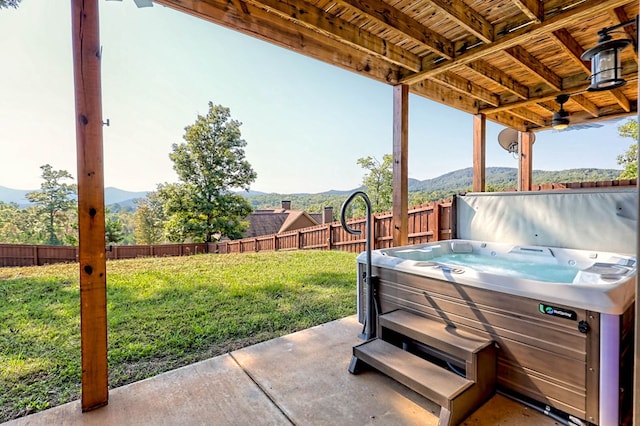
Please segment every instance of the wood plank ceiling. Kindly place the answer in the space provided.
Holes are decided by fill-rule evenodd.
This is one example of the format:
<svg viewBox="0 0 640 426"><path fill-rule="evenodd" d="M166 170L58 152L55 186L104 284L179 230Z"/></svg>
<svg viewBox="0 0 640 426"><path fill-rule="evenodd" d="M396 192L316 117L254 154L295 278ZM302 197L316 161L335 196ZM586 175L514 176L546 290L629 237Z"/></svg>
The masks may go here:
<svg viewBox="0 0 640 426"><path fill-rule="evenodd" d="M582 53L596 44L598 30L635 18L638 13L638 1L619 0L348 0L153 0L162 4L391 85L408 84L412 93L472 114L483 113L490 120L521 131L538 131L550 128L553 113L560 108L555 99L558 94L570 94L569 101L564 105L573 126L637 113L637 45L635 25L624 27L613 38L633 38L634 44L622 51L623 77L629 82L621 88L602 92L587 92L591 64L580 59Z"/></svg>

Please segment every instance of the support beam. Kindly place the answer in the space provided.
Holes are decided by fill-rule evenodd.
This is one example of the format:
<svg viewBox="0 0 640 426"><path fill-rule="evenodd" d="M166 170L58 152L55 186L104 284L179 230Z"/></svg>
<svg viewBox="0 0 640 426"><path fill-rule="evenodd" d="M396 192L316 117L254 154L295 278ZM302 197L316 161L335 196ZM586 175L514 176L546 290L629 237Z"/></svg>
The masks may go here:
<svg viewBox="0 0 640 426"><path fill-rule="evenodd" d="M486 116L483 114L475 114L473 120L473 183L472 188L473 192L483 192L487 189L485 188L486 160Z"/></svg>
<svg viewBox="0 0 640 426"><path fill-rule="evenodd" d="M548 18L538 24L529 25L500 38L496 38L493 43L485 44L459 55L453 60L444 61L430 66L423 66L423 71L400 78L400 83L407 84L414 84L425 79L433 77L444 72L483 58L506 49L529 41L553 31L566 27L572 23L582 20L586 20L598 15L605 9L627 5L629 0L586 0L582 2L578 2L576 6L568 9L563 12Z"/></svg>
<svg viewBox="0 0 640 426"><path fill-rule="evenodd" d="M409 105L409 85L398 85L393 87L393 190L392 201L393 245L396 247L408 244L408 127Z"/></svg>
<svg viewBox="0 0 640 426"><path fill-rule="evenodd" d="M532 168L533 140L534 136L532 132L519 132L519 156L518 191L530 191L532 187Z"/></svg>
<svg viewBox="0 0 640 426"><path fill-rule="evenodd" d="M441 14L480 39L486 43L491 43L494 38L494 27L484 16L474 10L461 1L453 2L449 0L431 0L430 4Z"/></svg>
<svg viewBox="0 0 640 426"><path fill-rule="evenodd" d="M381 0L339 0L338 2L346 5L371 19L376 21L385 26L390 26L404 35L427 48L431 51L450 60L455 56L454 43L440 34L428 28L389 4Z"/></svg>
<svg viewBox="0 0 640 426"><path fill-rule="evenodd" d="M539 78L553 89L557 91L562 90L562 79L540 61L523 48L520 46L515 46L505 50L509 55L532 73Z"/></svg>
<svg viewBox="0 0 640 426"><path fill-rule="evenodd" d="M89 411L108 404L107 334L106 275L103 149L101 94L100 54L98 0L72 0L72 34L76 125L79 247L81 323L82 389L81 406L83 411Z"/></svg>
<svg viewBox="0 0 640 426"><path fill-rule="evenodd" d="M624 111L629 112L631 111L631 106L629 100L619 88L611 90L608 92L614 97L616 101L624 110Z"/></svg>
<svg viewBox="0 0 640 426"><path fill-rule="evenodd" d="M596 104L590 101L586 96L578 94L579 95L573 95L570 100L580 106L584 111L588 112L591 116L595 117L599 117L599 109Z"/></svg>
<svg viewBox="0 0 640 426"><path fill-rule="evenodd" d="M535 22L538 23L542 22L544 15L544 7L541 0L514 0L514 4L530 19Z"/></svg>
<svg viewBox="0 0 640 426"><path fill-rule="evenodd" d="M477 60L466 65L475 72L480 75L491 80L516 96L521 99L524 100L528 99L529 95L529 90L527 86L522 84L503 71L491 65L487 62L481 59Z"/></svg>
<svg viewBox="0 0 640 426"><path fill-rule="evenodd" d="M591 75L591 61L582 61L581 56L585 51L582 47L569 32L566 28L562 28L552 32L552 33L558 42L560 47L564 50L566 54L576 62L587 74Z"/></svg>

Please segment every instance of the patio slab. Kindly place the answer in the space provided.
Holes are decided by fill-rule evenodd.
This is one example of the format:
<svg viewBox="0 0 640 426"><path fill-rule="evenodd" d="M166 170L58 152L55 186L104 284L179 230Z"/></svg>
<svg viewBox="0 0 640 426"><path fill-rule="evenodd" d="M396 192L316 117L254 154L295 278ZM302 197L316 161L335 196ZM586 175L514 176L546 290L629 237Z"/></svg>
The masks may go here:
<svg viewBox="0 0 640 426"><path fill-rule="evenodd" d="M31 425L247 425L364 425L368 424L393 425L437 425L439 407L398 383L374 371L351 375L347 371L353 345L362 342L356 337L362 328L354 315L178 369L138 382L112 390L109 405L88 413L81 413L79 400L74 402L5 423L6 426ZM552 419L497 394L462 424L470 426L557 425Z"/></svg>

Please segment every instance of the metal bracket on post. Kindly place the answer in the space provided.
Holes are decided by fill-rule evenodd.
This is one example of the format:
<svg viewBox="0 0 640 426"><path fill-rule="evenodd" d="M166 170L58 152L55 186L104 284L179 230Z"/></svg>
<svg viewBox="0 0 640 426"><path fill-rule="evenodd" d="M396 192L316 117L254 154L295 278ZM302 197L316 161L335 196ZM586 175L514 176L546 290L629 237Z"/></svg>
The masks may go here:
<svg viewBox="0 0 640 426"><path fill-rule="evenodd" d="M365 275L366 301L365 308L366 312L365 321L365 328L364 337L366 341L376 337L377 319L375 309L375 299L377 290L374 285L377 281L377 277L372 277L371 256L371 248L372 231L371 226L372 220L372 209L370 200L366 193L362 191L355 191L346 199L341 208L340 217L341 224L344 230L350 234L355 235L361 235L363 231L350 228L346 222L346 212L348 205L352 202L355 197L359 196L363 198L366 205L366 224L365 228L366 236L366 264Z"/></svg>

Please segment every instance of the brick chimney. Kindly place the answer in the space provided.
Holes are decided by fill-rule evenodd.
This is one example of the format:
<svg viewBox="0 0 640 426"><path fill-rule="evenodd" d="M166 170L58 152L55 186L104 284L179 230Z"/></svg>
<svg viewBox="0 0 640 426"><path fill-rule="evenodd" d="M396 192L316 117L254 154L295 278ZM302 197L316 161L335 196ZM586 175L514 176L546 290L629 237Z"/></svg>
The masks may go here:
<svg viewBox="0 0 640 426"><path fill-rule="evenodd" d="M334 222L333 215L333 207L329 206L325 206L323 210L322 219L322 224L326 224Z"/></svg>
<svg viewBox="0 0 640 426"><path fill-rule="evenodd" d="M282 200L281 203L281 208L285 210L291 210L291 201Z"/></svg>

